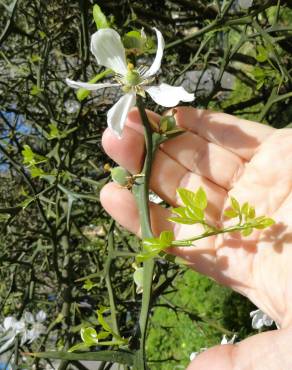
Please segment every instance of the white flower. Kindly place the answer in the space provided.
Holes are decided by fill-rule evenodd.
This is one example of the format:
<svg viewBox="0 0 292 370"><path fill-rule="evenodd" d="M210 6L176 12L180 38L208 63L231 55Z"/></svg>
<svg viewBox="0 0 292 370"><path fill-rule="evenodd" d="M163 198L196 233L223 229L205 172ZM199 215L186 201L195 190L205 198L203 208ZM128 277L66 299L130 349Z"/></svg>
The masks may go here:
<svg viewBox="0 0 292 370"><path fill-rule="evenodd" d="M16 337L18 335L25 332L25 322L22 320L17 321L14 317L10 316L4 319L3 326L0 327L0 332L4 334L4 336L0 338L0 342L1 346L0 349L0 353L4 352L6 350L13 344Z"/></svg>
<svg viewBox="0 0 292 370"><path fill-rule="evenodd" d="M190 357L190 361L192 361L197 357L200 352L193 352L191 353L189 359Z"/></svg>
<svg viewBox="0 0 292 370"><path fill-rule="evenodd" d="M238 0L238 2L239 6L243 9L247 9L251 7L253 4L253 0Z"/></svg>
<svg viewBox="0 0 292 370"><path fill-rule="evenodd" d="M190 357L190 361L192 361L200 354L208 349L209 348L200 348L200 350L196 352L193 352L191 353L189 359Z"/></svg>
<svg viewBox="0 0 292 370"><path fill-rule="evenodd" d="M152 192L150 192L149 195L149 201L153 202L151 203L159 204L163 202L163 198L162 200L156 193Z"/></svg>
<svg viewBox="0 0 292 370"><path fill-rule="evenodd" d="M273 324L273 320L267 315L262 311L259 309L256 310L251 312L250 311L250 316L252 319L252 328L255 329L260 329L264 326L270 326Z"/></svg>
<svg viewBox="0 0 292 370"><path fill-rule="evenodd" d="M226 335L223 335L221 342L221 345L232 344L235 342L236 336L237 335L233 335L231 339L229 341Z"/></svg>
<svg viewBox="0 0 292 370"><path fill-rule="evenodd" d="M29 312L25 312L22 319L18 320L11 316L5 318L2 326L0 326L0 353L5 352L14 342L16 337L19 336L21 339L21 345L28 341L30 343L36 339L42 334L46 331L46 327L42 323L46 318L46 313L42 310L37 313L35 319L33 314Z"/></svg>
<svg viewBox="0 0 292 370"><path fill-rule="evenodd" d="M42 310L41 310L36 314L35 319L31 312L25 312L24 317L25 322L27 323L30 328L30 329L27 328L24 333L22 337L21 343L23 344L27 341L32 342L36 339L41 335L45 333L46 329L46 328L43 324L43 323L46 319L46 313Z"/></svg>
<svg viewBox="0 0 292 370"><path fill-rule="evenodd" d="M143 65L136 69L132 64L127 64L125 50L119 35L115 30L108 28L106 29L101 29L92 35L91 42L91 51L96 58L98 64L106 67L112 70L115 74L116 83L100 83L94 84L78 82L66 79L67 84L74 88L78 88L82 87L89 90L97 90L109 87L121 87L125 94L119 100L108 112L107 117L107 121L108 125L119 138L121 136L127 115L131 108L135 106L136 102L136 94L144 96L146 91L156 103L166 107L172 107L176 105L181 101L186 102L194 101L194 95L189 93L182 87L176 87L163 83L157 86L151 85L160 68L164 49L164 40L162 34L158 29L154 28L157 38L157 51L153 62L149 69Z"/></svg>

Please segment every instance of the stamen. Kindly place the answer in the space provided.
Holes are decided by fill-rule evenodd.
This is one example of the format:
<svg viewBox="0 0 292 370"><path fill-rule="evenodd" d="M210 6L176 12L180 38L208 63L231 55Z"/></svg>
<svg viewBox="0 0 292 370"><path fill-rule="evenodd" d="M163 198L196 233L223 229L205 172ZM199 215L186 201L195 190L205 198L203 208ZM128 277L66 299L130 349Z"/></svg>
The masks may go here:
<svg viewBox="0 0 292 370"><path fill-rule="evenodd" d="M132 63L128 63L127 66L128 70L130 71L134 69L134 65Z"/></svg>
<svg viewBox="0 0 292 370"><path fill-rule="evenodd" d="M142 66L139 66L138 71L141 76L142 76L147 72L148 68L148 67L144 65L140 65Z"/></svg>

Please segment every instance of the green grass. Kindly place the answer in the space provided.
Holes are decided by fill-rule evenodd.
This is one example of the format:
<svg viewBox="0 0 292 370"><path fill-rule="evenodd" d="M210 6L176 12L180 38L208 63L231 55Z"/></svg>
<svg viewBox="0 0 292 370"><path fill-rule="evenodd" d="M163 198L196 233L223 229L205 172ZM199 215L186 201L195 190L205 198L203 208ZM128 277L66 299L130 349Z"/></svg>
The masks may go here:
<svg viewBox="0 0 292 370"><path fill-rule="evenodd" d="M192 271L188 270L182 275L177 278L174 284L176 292L170 293L160 298L159 304L164 306L156 307L151 318L151 325L148 338L147 347L149 359L149 365L151 370L163 370L184 369L189 362L189 357L192 352L196 352L204 348L220 344L223 334L231 335L236 332L241 340L252 332L251 323L249 313L254 307L247 299L215 283L211 280ZM164 362L154 362L159 359L168 360ZM176 306L176 311L170 307Z"/></svg>

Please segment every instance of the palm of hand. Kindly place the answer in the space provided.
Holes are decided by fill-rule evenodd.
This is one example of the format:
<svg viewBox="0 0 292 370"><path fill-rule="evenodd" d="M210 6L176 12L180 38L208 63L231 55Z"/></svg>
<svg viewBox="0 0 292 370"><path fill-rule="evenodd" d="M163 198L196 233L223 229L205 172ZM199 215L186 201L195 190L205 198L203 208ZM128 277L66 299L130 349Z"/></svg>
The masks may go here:
<svg viewBox="0 0 292 370"><path fill-rule="evenodd" d="M194 268L214 278L221 283L228 285L246 296L284 328L292 323L292 271L289 267L292 263L292 221L290 217L292 209L292 158L291 154L292 142L292 132L288 130L275 130L260 146L252 157L247 161L228 191L228 196L233 196L242 204L247 201L254 206L258 215L267 215L276 221L276 225L266 230L258 230L248 237L243 237L237 233L220 235L203 241L194 249L183 248L175 252L194 264ZM225 205L217 215L210 215L211 219L217 224L229 225L231 221L225 221L222 211L229 205L229 199L225 198ZM177 228L178 238L186 238L190 232L189 227L182 226ZM189 187L187 183L183 186Z"/></svg>
<svg viewBox="0 0 292 370"><path fill-rule="evenodd" d="M184 258L196 270L210 276L249 297L256 305L284 327L292 323L292 284L287 283L292 280L292 222L289 217L292 209L292 155L290 154L292 145L292 135L289 130L277 130L261 125L226 115L180 108L177 114L177 120L180 125L190 131L165 143L157 153L153 167L151 182L152 189L174 207L179 203L175 193L176 188L183 187L193 190L201 186L206 190L209 202L206 215L209 222L218 225L225 224L230 221L223 220L223 211L228 205L228 196L232 195L241 203L248 201L255 208L258 215L264 215L274 218L277 224L267 230L254 232L249 238L242 238L236 233L201 240L194 248L173 248L171 252ZM143 155L143 137L137 112L133 112L123 135L123 139L119 141L107 130L102 141L106 151L114 160L134 173L140 172ZM120 188L114 184L108 184L103 191L100 198L107 211L120 223L131 231L139 233L139 224L134 200L128 190ZM165 220L169 215L169 211L157 205L152 205L151 215L154 231L158 232L174 227ZM196 235L199 231L196 226L174 225L176 238L181 239Z"/></svg>

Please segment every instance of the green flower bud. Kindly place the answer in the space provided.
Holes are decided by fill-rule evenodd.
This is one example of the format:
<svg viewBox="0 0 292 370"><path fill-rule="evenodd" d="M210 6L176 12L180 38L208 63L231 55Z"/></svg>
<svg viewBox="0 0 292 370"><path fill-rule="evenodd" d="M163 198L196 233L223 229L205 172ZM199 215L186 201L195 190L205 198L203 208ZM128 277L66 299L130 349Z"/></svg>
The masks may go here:
<svg viewBox="0 0 292 370"><path fill-rule="evenodd" d="M129 179L131 176L131 175L127 170L122 167L119 166L111 169L111 174L112 180L122 186L127 186Z"/></svg>
<svg viewBox="0 0 292 370"><path fill-rule="evenodd" d="M160 119L159 128L160 126L160 131L163 133L174 130L176 127L176 121L174 116L173 115L171 116L164 116Z"/></svg>

